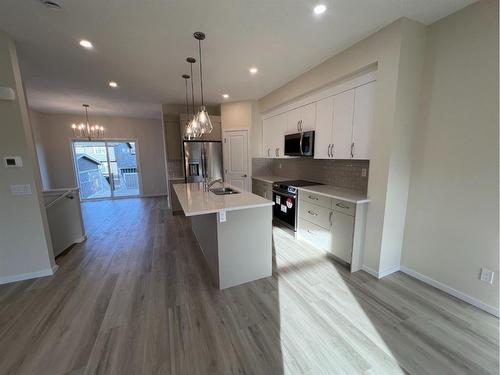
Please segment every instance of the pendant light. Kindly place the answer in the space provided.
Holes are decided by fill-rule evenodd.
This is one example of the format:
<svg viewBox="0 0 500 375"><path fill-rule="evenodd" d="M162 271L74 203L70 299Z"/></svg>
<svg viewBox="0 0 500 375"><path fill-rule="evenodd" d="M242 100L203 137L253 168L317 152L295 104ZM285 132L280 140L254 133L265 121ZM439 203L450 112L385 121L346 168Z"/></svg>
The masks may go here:
<svg viewBox="0 0 500 375"><path fill-rule="evenodd" d="M202 32L198 31L193 34L194 38L198 40L198 44L200 73L200 83L201 101L201 105L198 112L196 116L198 123L200 127L201 134L209 134L213 131L213 126L207 111L204 105L203 80L202 58L201 45L201 41L205 39L206 35Z"/></svg>
<svg viewBox="0 0 500 375"><path fill-rule="evenodd" d="M89 122L88 113L88 108L91 107L87 104L83 104L85 112L85 123L76 124L72 124L71 126L73 133L73 137L84 138L88 138L89 141L93 139L103 138L102 137L104 133L104 127L96 124L91 126Z"/></svg>
<svg viewBox="0 0 500 375"><path fill-rule="evenodd" d="M181 76L185 81L185 85L186 105L186 113L188 117L188 119L185 125L184 130L184 138L190 140L193 138L193 133L192 129L190 125L191 120L189 117L190 109L189 111L188 91L188 79L190 79L190 75L185 74Z"/></svg>
<svg viewBox="0 0 500 375"><path fill-rule="evenodd" d="M189 126L192 130L193 138L197 138L201 136L202 135L201 128L196 115L195 113L194 94L194 86L193 69L193 65L196 61L193 57L189 57L185 60L190 64L191 78L191 84L192 104L193 116L189 124Z"/></svg>

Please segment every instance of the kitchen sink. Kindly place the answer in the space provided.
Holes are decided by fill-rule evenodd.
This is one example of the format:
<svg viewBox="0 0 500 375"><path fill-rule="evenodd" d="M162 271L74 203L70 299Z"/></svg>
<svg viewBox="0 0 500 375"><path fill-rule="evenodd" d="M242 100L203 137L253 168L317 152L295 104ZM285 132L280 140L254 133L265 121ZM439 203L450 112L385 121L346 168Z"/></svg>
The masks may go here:
<svg viewBox="0 0 500 375"><path fill-rule="evenodd" d="M221 188L216 188L210 189L211 192L217 195L225 195L234 194L238 194L239 192L231 188L227 187L223 187Z"/></svg>

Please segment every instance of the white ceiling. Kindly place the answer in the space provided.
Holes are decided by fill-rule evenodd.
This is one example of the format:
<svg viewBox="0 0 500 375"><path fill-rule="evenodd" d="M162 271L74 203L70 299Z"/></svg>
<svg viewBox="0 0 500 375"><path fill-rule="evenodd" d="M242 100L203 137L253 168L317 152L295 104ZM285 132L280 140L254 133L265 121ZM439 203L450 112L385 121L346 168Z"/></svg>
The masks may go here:
<svg viewBox="0 0 500 375"><path fill-rule="evenodd" d="M192 37L192 32L200 30L207 34L207 40L203 43L206 102L213 104L222 102L221 94L228 93L231 101L258 99L350 45L402 16L429 24L470 4L473 0L225 0L61 0L64 9L57 11L49 10L37 0L0 0L0 27L15 37L30 104L33 108L45 111L73 112L80 111L82 102L90 103L95 113L152 118L160 118L161 103L184 103L184 83L180 76L188 70L185 58L192 55L197 58L197 42ZM326 4L329 10L320 17L312 15L312 8L319 2ZM94 43L95 49L89 52L78 45L79 39L88 39ZM248 68L256 65L259 69L257 76L250 76ZM111 80L119 82L119 89L113 90L106 84Z"/></svg>

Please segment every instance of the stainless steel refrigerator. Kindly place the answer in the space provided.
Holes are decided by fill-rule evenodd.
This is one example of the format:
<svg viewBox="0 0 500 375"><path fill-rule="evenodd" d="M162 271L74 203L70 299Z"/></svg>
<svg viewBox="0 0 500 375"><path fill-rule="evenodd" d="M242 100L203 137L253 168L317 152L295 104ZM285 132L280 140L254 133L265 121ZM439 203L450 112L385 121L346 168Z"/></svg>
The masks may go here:
<svg viewBox="0 0 500 375"><path fill-rule="evenodd" d="M222 143L219 141L183 141L184 168L186 182L202 182L206 178L214 179L223 178Z"/></svg>

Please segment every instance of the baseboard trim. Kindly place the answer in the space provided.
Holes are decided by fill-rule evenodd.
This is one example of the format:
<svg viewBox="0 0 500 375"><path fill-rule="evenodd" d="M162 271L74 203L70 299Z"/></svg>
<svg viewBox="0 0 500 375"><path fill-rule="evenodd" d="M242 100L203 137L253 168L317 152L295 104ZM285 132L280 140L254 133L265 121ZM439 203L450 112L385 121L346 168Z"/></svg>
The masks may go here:
<svg viewBox="0 0 500 375"><path fill-rule="evenodd" d="M53 275L58 270L58 266L56 263L55 265L48 269L43 270L29 273L26 273L8 276L0 278L0 284L5 284L19 281L42 277L49 276Z"/></svg>
<svg viewBox="0 0 500 375"><path fill-rule="evenodd" d="M160 197L166 197L169 195L166 193L161 193L157 194L152 194L144 195L138 196L142 198Z"/></svg>
<svg viewBox="0 0 500 375"><path fill-rule="evenodd" d="M87 235L83 235L83 236L79 238L74 241L76 243L81 243L87 240Z"/></svg>
<svg viewBox="0 0 500 375"><path fill-rule="evenodd" d="M361 268L362 270L375 277L378 279L380 279L400 270L400 266L398 265L391 267L379 272L365 265L364 264Z"/></svg>
<svg viewBox="0 0 500 375"><path fill-rule="evenodd" d="M484 303L477 299L464 293L457 290L447 285L433 279L418 272L403 266L400 266L400 271L421 281L436 288L461 300L472 305L497 317L500 317L500 313L499 309Z"/></svg>

